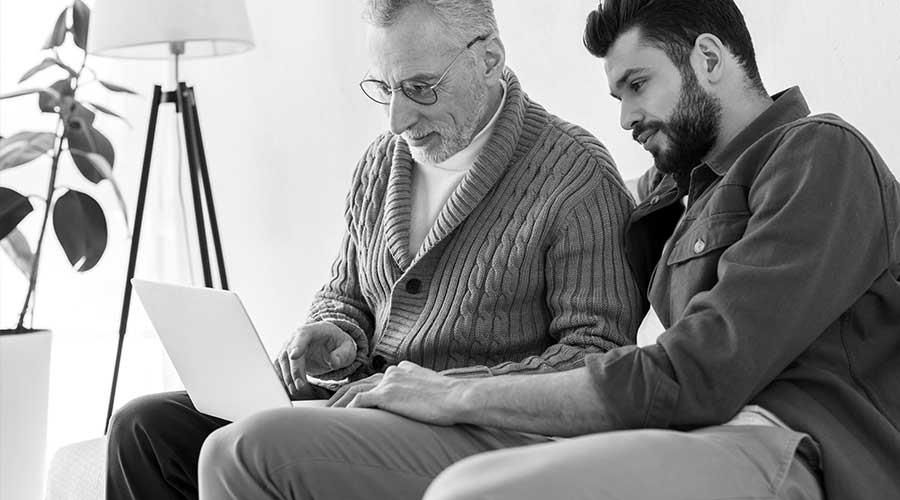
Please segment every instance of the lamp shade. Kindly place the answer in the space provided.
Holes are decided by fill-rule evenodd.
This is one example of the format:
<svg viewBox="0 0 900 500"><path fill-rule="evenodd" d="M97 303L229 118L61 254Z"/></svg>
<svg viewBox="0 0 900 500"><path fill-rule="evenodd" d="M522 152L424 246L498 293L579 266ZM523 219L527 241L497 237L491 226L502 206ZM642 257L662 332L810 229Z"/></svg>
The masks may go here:
<svg viewBox="0 0 900 500"><path fill-rule="evenodd" d="M90 53L101 56L141 59L167 59L176 51L184 58L211 57L243 52L252 48L254 44L245 5L243 0L96 0L92 13L88 47Z"/></svg>

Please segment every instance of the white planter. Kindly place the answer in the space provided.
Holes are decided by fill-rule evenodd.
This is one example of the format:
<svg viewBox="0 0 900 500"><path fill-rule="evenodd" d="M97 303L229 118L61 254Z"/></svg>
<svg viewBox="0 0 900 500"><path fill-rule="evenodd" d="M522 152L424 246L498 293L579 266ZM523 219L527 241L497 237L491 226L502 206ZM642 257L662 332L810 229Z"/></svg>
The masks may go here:
<svg viewBox="0 0 900 500"><path fill-rule="evenodd" d="M43 490L47 428L47 419L51 341L51 332L47 330L38 330L25 333L14 333L4 329L0 333L0 500L40 500Z"/></svg>

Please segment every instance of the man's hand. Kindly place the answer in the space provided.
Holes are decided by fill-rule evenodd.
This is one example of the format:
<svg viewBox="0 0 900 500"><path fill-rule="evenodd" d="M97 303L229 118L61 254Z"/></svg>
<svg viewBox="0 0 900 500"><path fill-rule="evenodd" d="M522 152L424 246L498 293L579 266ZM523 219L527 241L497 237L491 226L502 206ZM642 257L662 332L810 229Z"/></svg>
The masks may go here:
<svg viewBox="0 0 900 500"><path fill-rule="evenodd" d="M313 393L307 381L307 374L317 375L345 367L351 364L356 356L356 345L351 336L333 324L328 322L319 322L302 326L294 333L281 350L273 363L284 385L293 399L311 399Z"/></svg>
<svg viewBox="0 0 900 500"><path fill-rule="evenodd" d="M452 425L458 423L457 417L463 409L462 401L466 380L453 378L445 376L407 361L403 361L398 366L390 366L375 386L368 390L360 392L350 388L347 392L354 391L355 395L347 406L363 408L378 408L417 420L438 425ZM368 381L373 377L358 382Z"/></svg>
<svg viewBox="0 0 900 500"><path fill-rule="evenodd" d="M345 407L353 400L356 395L370 390L376 387L382 379L385 374L377 373L366 378L344 385L332 396L328 402L328 406L337 407Z"/></svg>

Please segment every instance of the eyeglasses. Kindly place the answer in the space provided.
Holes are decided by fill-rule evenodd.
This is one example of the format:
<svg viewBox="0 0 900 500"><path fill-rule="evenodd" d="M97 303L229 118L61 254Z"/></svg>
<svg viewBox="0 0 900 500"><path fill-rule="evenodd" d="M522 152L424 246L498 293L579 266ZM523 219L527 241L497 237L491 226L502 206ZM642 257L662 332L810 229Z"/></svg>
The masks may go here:
<svg viewBox="0 0 900 500"><path fill-rule="evenodd" d="M431 105L437 103L438 97L435 89L442 83L457 60L477 42L487 40L489 35L482 35L469 42L462 51L457 54L434 84L412 79L400 82L397 87L391 87L383 81L372 79L366 79L360 82L360 87L366 96L377 103L385 105L390 104L393 93L399 90L409 99L421 105Z"/></svg>

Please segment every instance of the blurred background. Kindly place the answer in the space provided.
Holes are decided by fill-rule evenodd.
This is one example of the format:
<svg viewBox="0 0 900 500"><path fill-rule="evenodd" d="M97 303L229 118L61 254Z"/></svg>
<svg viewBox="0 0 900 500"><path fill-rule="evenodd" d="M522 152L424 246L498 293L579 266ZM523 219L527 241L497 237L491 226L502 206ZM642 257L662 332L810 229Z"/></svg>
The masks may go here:
<svg viewBox="0 0 900 500"><path fill-rule="evenodd" d="M352 170L370 140L387 127L384 113L360 92L357 84L367 70L358 1L324 0L246 0L256 46L252 51L223 58L182 60L181 77L195 88L231 288L240 293L270 353L276 350L294 327L304 321L310 299L327 275L342 232L344 198ZM854 124L874 143L896 174L900 174L900 32L900 3L895 0L738 0L753 36L762 77L771 93L799 84L815 112L835 112ZM127 229L111 189L103 183L88 189L106 209L110 243L101 262L84 276L74 272L53 238L48 239L41 272L34 325L54 330L51 372L48 457L61 445L102 435L115 351L129 245ZM511 66L529 95L557 115L586 127L609 147L625 179L639 176L652 161L620 128L618 105L609 95L601 61L589 56L581 41L584 19L597 0L495 0L496 14ZM171 105L161 108L137 277L185 283L202 283L190 231L186 231L180 191L188 203L187 228L193 227L188 185L178 170L175 115ZM121 113L131 125L100 115L95 123L113 142L117 155L115 173L133 218L153 84L173 88L172 66L167 62L90 58L88 62L104 79L138 90L140 97L113 95L86 86L83 94ZM18 77L44 57L40 50L66 0L0 0L0 94L19 89ZM122 361L117 406L138 395L181 387L139 304L135 301ZM53 116L38 114L33 97L0 101L0 136L24 130L53 130ZM5 256L0 256L0 327L13 328L28 283ZM0 183L38 194L46 182L49 162L0 172ZM61 167L62 182L85 186L71 164ZM32 214L23 229L31 237L37 232L40 217ZM27 86L47 85L60 76L49 71Z"/></svg>

